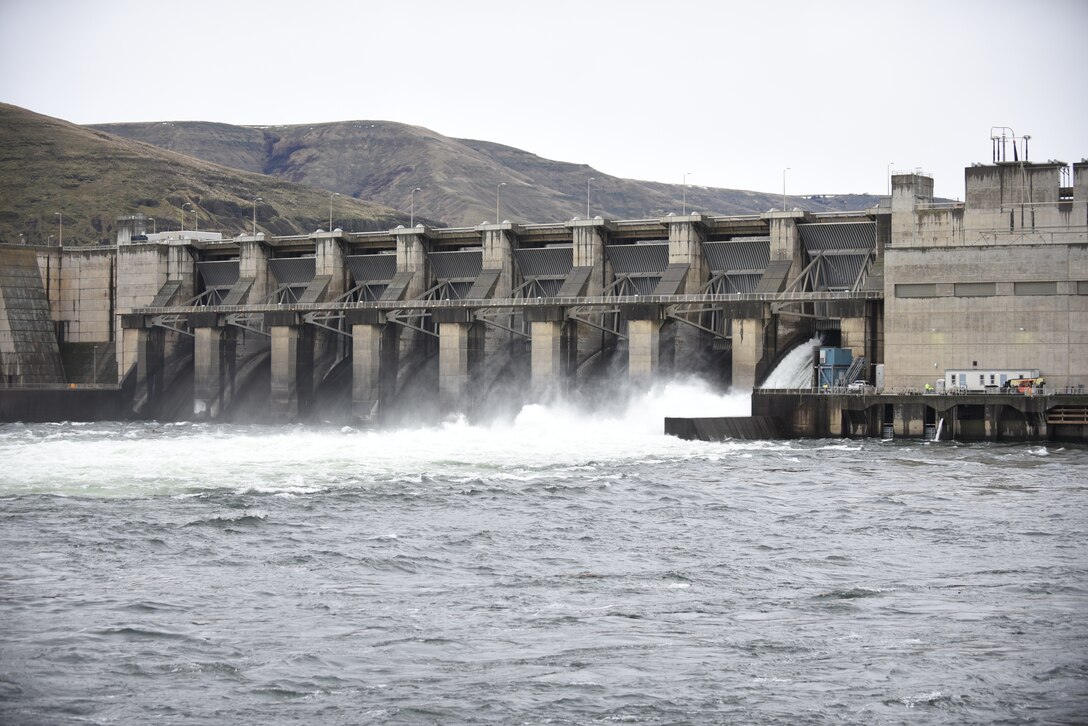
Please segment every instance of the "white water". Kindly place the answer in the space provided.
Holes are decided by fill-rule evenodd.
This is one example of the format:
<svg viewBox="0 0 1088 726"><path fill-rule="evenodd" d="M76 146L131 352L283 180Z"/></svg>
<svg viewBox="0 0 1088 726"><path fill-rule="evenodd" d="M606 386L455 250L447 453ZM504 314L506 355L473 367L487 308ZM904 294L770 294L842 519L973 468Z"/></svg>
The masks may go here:
<svg viewBox="0 0 1088 726"><path fill-rule="evenodd" d="M813 350L822 343L819 337L814 338L798 346L786 356L760 387L764 389L792 389L803 388L807 389L813 387Z"/></svg>
<svg viewBox="0 0 1088 726"><path fill-rule="evenodd" d="M529 480L546 470L606 467L607 462L699 456L722 454L721 445L686 441L663 435L664 417L749 416L750 394L716 394L703 382L674 382L632 397L623 410L607 414L560 403L527 405L511 420L472 425L460 417L437 426L373 431L328 427L142 423L103 425L60 424L31 427L16 424L0 427L0 495L33 492L129 496L179 493L196 489L224 487L241 491L305 492L361 481L404 481L417 483L438 472L448 477L487 475Z"/></svg>

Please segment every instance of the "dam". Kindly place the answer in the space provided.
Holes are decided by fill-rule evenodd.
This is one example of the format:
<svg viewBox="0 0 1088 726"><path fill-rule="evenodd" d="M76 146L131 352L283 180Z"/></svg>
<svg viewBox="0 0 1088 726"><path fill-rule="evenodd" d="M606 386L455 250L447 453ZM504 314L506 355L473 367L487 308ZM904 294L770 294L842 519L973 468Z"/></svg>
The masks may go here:
<svg viewBox="0 0 1088 726"><path fill-rule="evenodd" d="M851 378L888 397L921 390L950 370L975 371L1023 367L1042 371L1052 392L1074 395L1088 379L1088 164L997 162L967 168L965 202L933 201L933 179L917 171L892 174L890 195L863 212L814 214L796 209L733 217L696 213L635 220L580 219L539 225L489 221L470 228L399 227L385 232L346 233L338 229L291 237L187 231L149 233L142 215L121 217L115 245L91 248L0 246L0 418L22 418L35 406L79 416L83 407L139 418L230 420L245 405L274 422L303 420L333 405L354 421L377 424L406 411L473 414L494 405L593 394L609 381L637 388L678 375L698 375L736 391L754 389L785 354L814 335L852 355ZM828 435L857 435L883 428L883 414L847 415L840 405ZM781 401L766 408L784 417Z"/></svg>

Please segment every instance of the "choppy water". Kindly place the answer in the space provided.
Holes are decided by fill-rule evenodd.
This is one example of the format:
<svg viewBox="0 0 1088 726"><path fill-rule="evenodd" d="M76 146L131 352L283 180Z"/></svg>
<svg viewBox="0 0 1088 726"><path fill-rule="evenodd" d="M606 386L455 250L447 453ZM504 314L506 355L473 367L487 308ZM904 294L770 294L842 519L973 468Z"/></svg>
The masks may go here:
<svg viewBox="0 0 1088 726"><path fill-rule="evenodd" d="M878 441L684 442L661 435L661 416L728 413L747 403L676 387L610 416L531 406L514 421L376 433L342 429L130 424L1 426L0 439L0 724L528 723L750 724L1083 724L1088 699L1088 450L1071 446L934 444Z"/></svg>

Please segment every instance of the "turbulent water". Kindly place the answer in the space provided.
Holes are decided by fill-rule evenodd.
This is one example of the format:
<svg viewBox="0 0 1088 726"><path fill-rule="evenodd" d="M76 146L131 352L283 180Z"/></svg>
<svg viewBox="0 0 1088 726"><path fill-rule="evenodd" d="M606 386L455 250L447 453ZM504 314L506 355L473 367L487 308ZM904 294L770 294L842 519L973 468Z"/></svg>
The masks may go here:
<svg viewBox="0 0 1088 726"><path fill-rule="evenodd" d="M610 414L531 405L514 420L373 432L344 428L129 424L0 425L0 723L9 724L463 724L854 724L1083 724L1088 705L1088 449L1069 446L857 441L687 442L661 435L663 415L746 414L747 399L716 398L694 387L672 386Z"/></svg>
<svg viewBox="0 0 1088 726"><path fill-rule="evenodd" d="M813 361L814 351L822 342L818 336L807 342L795 347L771 373L760 387L766 389L807 389L814 386L814 366Z"/></svg>

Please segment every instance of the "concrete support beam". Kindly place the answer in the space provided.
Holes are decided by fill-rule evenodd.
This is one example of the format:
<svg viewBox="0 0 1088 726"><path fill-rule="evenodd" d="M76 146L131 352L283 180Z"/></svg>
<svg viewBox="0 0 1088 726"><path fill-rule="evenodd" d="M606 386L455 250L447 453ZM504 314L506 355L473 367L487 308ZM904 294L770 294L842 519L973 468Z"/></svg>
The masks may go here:
<svg viewBox="0 0 1088 726"><path fill-rule="evenodd" d="M538 400L552 395L565 393L569 385L574 362L573 355L575 342L573 325L565 321L534 321L530 325L532 339L531 344L531 381L533 393Z"/></svg>
<svg viewBox="0 0 1088 726"><path fill-rule="evenodd" d="M393 324L354 324L352 328L352 405L353 415L361 421L371 423L378 421L395 396L399 353L400 326Z"/></svg>
<svg viewBox="0 0 1088 726"><path fill-rule="evenodd" d="M165 329L158 327L138 329L137 335L136 388L134 399L134 409L136 413L147 412L160 398L164 385L165 349Z"/></svg>
<svg viewBox="0 0 1088 726"><path fill-rule="evenodd" d="M280 422L296 420L307 412L313 400L313 330L310 326L298 325L276 325L271 327L271 415L274 422Z"/></svg>
<svg viewBox="0 0 1088 726"><path fill-rule="evenodd" d="M439 392L442 408L446 411L462 411L469 407L474 372L483 356L484 331L480 323L456 322L441 322L439 326Z"/></svg>
<svg viewBox="0 0 1088 726"><path fill-rule="evenodd" d="M239 243L239 278L250 278L254 280L248 295L248 302L255 302L263 300L272 292L272 284L268 262L270 255L270 249L265 243L263 234L259 234L254 237L241 237Z"/></svg>
<svg viewBox="0 0 1088 726"><path fill-rule="evenodd" d="M644 320L628 320L629 380L633 385L644 386L651 385L660 367L660 336L661 324L657 319L648 319Z"/></svg>
<svg viewBox="0 0 1088 726"><path fill-rule="evenodd" d="M893 435L897 438L922 438L924 433L926 406L921 404L906 403L895 405L893 415Z"/></svg>
<svg viewBox="0 0 1088 726"><path fill-rule="evenodd" d="M683 294L696 294L702 291L702 287L710 277L703 250L703 244L707 238L707 230L702 214L693 214L685 216L674 216L662 218L668 229L669 265L688 265L688 271L683 284L678 293Z"/></svg>
<svg viewBox="0 0 1088 726"><path fill-rule="evenodd" d="M610 240L613 227L610 222L602 219L574 220L568 223L572 236L572 267L587 267L592 269L584 294L588 296L600 296L605 286L613 278L613 271L605 253L605 248ZM599 328L587 325L577 325L576 350L571 353L577 360L600 351L615 344L615 337ZM597 324L603 326L605 316L592 310L586 310L582 315Z"/></svg>
<svg viewBox="0 0 1088 726"><path fill-rule="evenodd" d="M611 271L604 250L609 241L612 227L605 219L575 220L568 223L572 236L572 267L589 267L593 271L587 284L585 296L599 296L602 292L607 280L611 279Z"/></svg>
<svg viewBox="0 0 1088 726"><path fill-rule="evenodd" d="M733 319L732 350L732 390L737 391L750 391L754 389L756 382L757 369L764 354L765 322L762 318Z"/></svg>
<svg viewBox="0 0 1088 726"><path fill-rule="evenodd" d="M218 418L227 410L236 392L237 335L235 327L194 327L194 395L193 414L198 418L213 420Z"/></svg>
<svg viewBox="0 0 1088 726"><path fill-rule="evenodd" d="M429 250L428 229L421 225L413 229L400 228L393 230L396 240L396 269L398 273L407 272L414 273L404 296L408 299L418 298L433 285L434 281L427 254Z"/></svg>
<svg viewBox="0 0 1088 726"><path fill-rule="evenodd" d="M803 268L802 244L798 224L804 222L808 219L808 213L799 210L783 212L767 212L761 216L768 224L770 236L769 261L792 261L788 278L791 282L797 278Z"/></svg>
<svg viewBox="0 0 1088 726"><path fill-rule="evenodd" d="M333 232L314 232L310 236L314 243L315 253L315 277L328 275L331 279L326 295L326 300L333 300L340 297L346 292L349 273L344 260L344 244L345 240L343 231Z"/></svg>
<svg viewBox="0 0 1088 726"><path fill-rule="evenodd" d="M501 224L486 224L476 227L482 234L482 260L481 269L487 270L496 269L502 270L495 287L492 297L509 299L515 286L521 281L517 279L513 255L513 250L516 243L517 232L513 224L506 222Z"/></svg>

